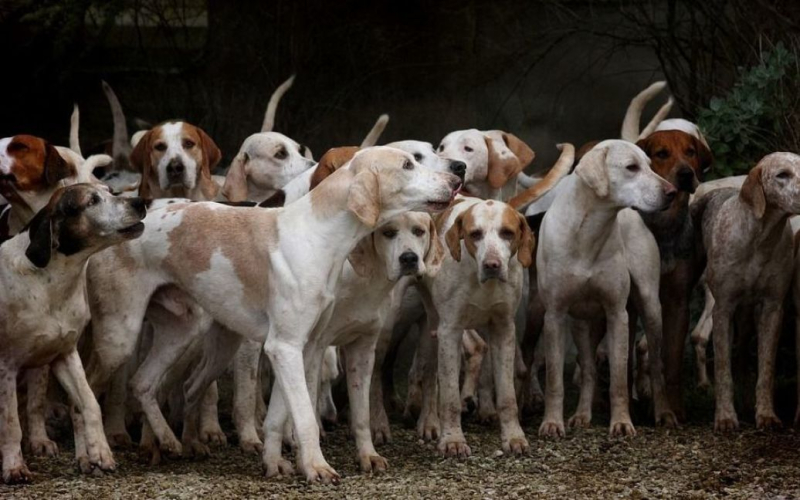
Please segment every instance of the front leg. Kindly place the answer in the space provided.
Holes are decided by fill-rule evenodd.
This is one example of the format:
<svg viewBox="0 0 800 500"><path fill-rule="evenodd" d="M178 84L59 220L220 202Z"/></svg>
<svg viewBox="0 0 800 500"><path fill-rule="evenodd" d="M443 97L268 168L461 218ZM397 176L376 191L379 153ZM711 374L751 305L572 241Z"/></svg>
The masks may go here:
<svg viewBox="0 0 800 500"><path fill-rule="evenodd" d="M362 336L350 344L344 347L346 366L348 393L351 408L350 417L352 431L355 438L358 451L358 457L362 472L384 472L388 467L387 461L377 453L374 447L370 427L370 384L373 371L375 355L375 345L377 338L376 334Z"/></svg>
<svg viewBox="0 0 800 500"><path fill-rule="evenodd" d="M471 453L461 427L461 408L459 390L460 363L461 359L460 347L463 330L452 326L450 322L445 322L439 326L438 335L438 368L437 373L439 393L439 416L441 420L442 429L438 447L439 452L448 457L467 458Z"/></svg>
<svg viewBox="0 0 800 500"><path fill-rule="evenodd" d="M294 471L292 464L282 456L284 433L289 418L289 414L281 388L275 380L271 395L266 417L263 424L264 441L262 459L262 464L267 478L293 475Z"/></svg>
<svg viewBox="0 0 800 500"><path fill-rule="evenodd" d="M738 420L733 403L733 383L731 369L731 355L730 334L731 320L733 307L719 299L714 306L713 315L713 341L715 356L714 366L715 370L715 430L722 432L732 431L738 429Z"/></svg>
<svg viewBox="0 0 800 500"><path fill-rule="evenodd" d="M513 318L506 317L492 324L489 340L494 376L494 383L496 394L496 406L501 428L502 449L506 454L521 455L528 452L529 444L520 425L518 407L514 382L515 375L516 333Z"/></svg>
<svg viewBox="0 0 800 500"><path fill-rule="evenodd" d="M574 369L580 373L580 394L577 409L568 422L569 428L587 428L591 426L593 401L596 382L596 348L592 342L589 325L586 321L572 321L571 326L572 337L577 348L579 365Z"/></svg>
<svg viewBox="0 0 800 500"><path fill-rule="evenodd" d="M758 325L758 378L756 388L756 424L758 429L769 428L780 428L782 423L775 413L773 400L775 365L778 347L778 343L783 316L782 301L764 302L760 315Z"/></svg>
<svg viewBox="0 0 800 500"><path fill-rule="evenodd" d="M36 456L47 456L52 457L58 454L58 445L47 436L45 421L45 409L47 398L47 390L49 370L49 366L45 366L26 370L25 375L27 394L26 412L28 420L28 442L31 453Z"/></svg>
<svg viewBox="0 0 800 500"><path fill-rule="evenodd" d="M611 308L606 311L609 362L610 368L610 384L611 418L609 433L612 437L621 436L634 436L636 432L631 420L629 411L628 370L629 337L628 314L624 306L619 308Z"/></svg>
<svg viewBox="0 0 800 500"><path fill-rule="evenodd" d="M31 474L24 461L21 448L22 432L18 415L17 390L16 384L17 376L17 371L0 363L0 424L0 454L3 460L2 467L3 481L7 484L13 484L27 482L31 480Z"/></svg>
<svg viewBox="0 0 800 500"><path fill-rule="evenodd" d="M564 367L564 339L568 331L568 316L566 312L547 309L545 313L544 328L545 355L546 361L545 413L543 421L539 429L539 435L547 437L564 437L565 433L563 412L564 396L563 371Z"/></svg>
<svg viewBox="0 0 800 500"><path fill-rule="evenodd" d="M85 456L78 456L79 466L85 474L96 470L107 471L114 471L116 465L104 432L101 411L94 394L89 385L77 350L73 349L70 353L52 363L52 369L56 377L71 399L72 405L73 422L77 422L75 431L76 439L76 455L81 454L81 448L84 448ZM81 434L81 426L83 433L83 446L80 446Z"/></svg>

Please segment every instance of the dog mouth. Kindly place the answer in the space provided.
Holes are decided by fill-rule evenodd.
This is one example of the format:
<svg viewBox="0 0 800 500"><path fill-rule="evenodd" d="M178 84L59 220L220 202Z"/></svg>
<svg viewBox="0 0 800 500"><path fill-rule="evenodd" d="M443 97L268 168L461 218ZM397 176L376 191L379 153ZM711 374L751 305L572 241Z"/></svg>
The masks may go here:
<svg viewBox="0 0 800 500"><path fill-rule="evenodd" d="M428 208L434 211L442 211L448 208L452 200L448 200L446 201L429 201L425 204Z"/></svg>
<svg viewBox="0 0 800 500"><path fill-rule="evenodd" d="M139 236L144 230L144 223L140 221L130 226L124 228L117 231L117 233L126 236Z"/></svg>

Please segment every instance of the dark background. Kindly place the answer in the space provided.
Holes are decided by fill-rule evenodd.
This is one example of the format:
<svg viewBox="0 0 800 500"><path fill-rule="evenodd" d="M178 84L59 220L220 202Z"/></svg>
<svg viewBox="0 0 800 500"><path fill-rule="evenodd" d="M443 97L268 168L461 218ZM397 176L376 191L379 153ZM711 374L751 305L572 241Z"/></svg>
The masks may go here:
<svg viewBox="0 0 800 500"><path fill-rule="evenodd" d="M317 158L330 146L358 144L381 112L392 116L381 142L413 138L437 143L449 131L466 128L501 129L516 133L539 153L534 168L546 168L556 156L555 143L617 137L628 101L644 86L666 76L679 103L672 115L693 118L712 96L722 94L734 84L737 67L757 60L761 46L798 35L798 2L770 0L648 1L546 1L476 0L429 2L414 0L283 0L248 2L218 0L8 1L0 3L0 45L3 49L1 136L30 132L66 146L73 101L81 106L81 144L86 155L112 136L111 116L99 80L108 80L121 100L132 134L136 117L152 123L180 117L205 129L222 149L226 167L245 137L258 131L272 90L294 72L298 78L278 109L276 129L311 147ZM667 98L661 95L646 118Z"/></svg>

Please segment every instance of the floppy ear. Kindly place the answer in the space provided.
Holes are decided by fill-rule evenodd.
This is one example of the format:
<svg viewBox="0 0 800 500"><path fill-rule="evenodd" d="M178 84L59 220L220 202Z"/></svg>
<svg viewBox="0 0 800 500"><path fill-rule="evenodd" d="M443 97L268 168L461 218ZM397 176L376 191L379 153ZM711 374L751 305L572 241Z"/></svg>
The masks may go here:
<svg viewBox="0 0 800 500"><path fill-rule="evenodd" d="M374 245L374 233L372 233L358 242L358 243L348 256L348 260L357 274L362 277L372 277L378 262L377 256Z"/></svg>
<svg viewBox="0 0 800 500"><path fill-rule="evenodd" d="M234 159L231 164L225 177L225 181L222 188L222 194L230 201L243 201L247 200L247 180L246 165L249 160L249 156L244 152L240 152Z"/></svg>
<svg viewBox="0 0 800 500"><path fill-rule="evenodd" d="M766 208L766 201L763 189L762 176L762 165L758 165L750 171L745 180L740 192L740 199L752 208L755 214L757 219L763 218Z"/></svg>
<svg viewBox="0 0 800 500"><path fill-rule="evenodd" d="M441 243L433 218L429 216L429 244L424 258L425 274L432 277L437 273L444 258L444 249Z"/></svg>
<svg viewBox="0 0 800 500"><path fill-rule="evenodd" d="M703 173L710 168L714 161L712 153L709 148L704 142L699 139L695 137L694 140L695 144L695 148L697 152L700 164L700 172L698 177L701 182L703 181Z"/></svg>
<svg viewBox="0 0 800 500"><path fill-rule="evenodd" d="M452 257L459 263L461 259L461 240L463 237L463 211L456 219L445 235L445 241Z"/></svg>
<svg viewBox="0 0 800 500"><path fill-rule="evenodd" d="M506 146L505 142L495 141L490 136L485 136L485 140L488 152L488 172L487 179L490 186L494 189L500 189L513 177L523 170L524 167L517 156Z"/></svg>
<svg viewBox="0 0 800 500"><path fill-rule="evenodd" d="M638 140L635 144L641 149L645 152L645 153L649 158L651 155L651 148L653 144L652 136L648 136Z"/></svg>
<svg viewBox="0 0 800 500"><path fill-rule="evenodd" d="M312 190L321 182L342 166L352 159L354 155L361 149L357 147L339 147L328 150L321 158L310 180L310 190Z"/></svg>
<svg viewBox="0 0 800 500"><path fill-rule="evenodd" d="M603 198L608 196L609 182L605 163L607 152L606 148L599 149L594 148L583 156L575 170L575 174L593 190L599 198Z"/></svg>
<svg viewBox="0 0 800 500"><path fill-rule="evenodd" d="M524 215L518 212L516 213L519 220L519 224L520 238L517 249L517 258L523 267L527 268L531 266L533 259L533 254L535 242L533 234Z"/></svg>
<svg viewBox="0 0 800 500"><path fill-rule="evenodd" d="M213 180L211 172L218 164L221 158L221 152L212 139L202 129L195 127L200 137L203 154L203 162L201 166L199 174L201 191L207 200L213 200L217 195L220 188L217 183Z"/></svg>
<svg viewBox="0 0 800 500"><path fill-rule="evenodd" d="M152 130L145 133L139 138L130 154L130 163L141 175L138 195L149 200L151 196L149 184L152 170L152 165L150 155L151 144L153 135Z"/></svg>
<svg viewBox="0 0 800 500"><path fill-rule="evenodd" d="M518 158L523 170L532 163L535 157L535 152L524 142L513 134L504 132L502 136L505 144L513 153Z"/></svg>
<svg viewBox="0 0 800 500"><path fill-rule="evenodd" d="M374 170L370 168L366 168L355 177L348 194L347 207L361 222L371 228L376 226L380 213L380 195L378 177Z"/></svg>
<svg viewBox="0 0 800 500"><path fill-rule="evenodd" d="M74 168L70 168L70 164L60 155L54 146L45 141L44 177L48 186L52 186L61 180L75 174Z"/></svg>
<svg viewBox="0 0 800 500"><path fill-rule="evenodd" d="M49 206L37 213L28 225L28 230L30 241L25 253L26 257L36 266L40 268L46 267L51 259L52 250L57 247L58 243L55 237L53 223Z"/></svg>

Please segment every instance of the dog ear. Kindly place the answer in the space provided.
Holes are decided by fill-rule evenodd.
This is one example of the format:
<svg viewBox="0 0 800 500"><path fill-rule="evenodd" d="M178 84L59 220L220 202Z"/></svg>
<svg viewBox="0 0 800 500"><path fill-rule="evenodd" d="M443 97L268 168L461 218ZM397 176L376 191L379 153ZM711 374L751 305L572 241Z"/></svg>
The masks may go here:
<svg viewBox="0 0 800 500"><path fill-rule="evenodd" d="M200 169L199 177L201 191L207 200L211 200L215 199L219 190L219 187L212 177L212 171L218 164L221 159L221 152L211 137L198 127L196 127L200 140L203 153L203 162Z"/></svg>
<svg viewBox="0 0 800 500"><path fill-rule="evenodd" d="M48 265L51 259L53 249L57 247L58 243L55 233L55 229L52 214L51 203L37 213L28 225L28 230L30 241L25 253L26 257L37 267L44 268Z"/></svg>
<svg viewBox="0 0 800 500"><path fill-rule="evenodd" d="M45 142L44 177L48 186L54 186L59 181L76 174L74 167L69 164L58 152L55 147L48 142Z"/></svg>
<svg viewBox="0 0 800 500"><path fill-rule="evenodd" d="M704 142L694 136L693 138L700 165L699 179L702 183L704 172L711 168L714 160L713 155L708 146Z"/></svg>
<svg viewBox="0 0 800 500"><path fill-rule="evenodd" d="M429 217L429 244L424 258L425 274L432 277L437 273L441 265L445 255L436 227L436 225L432 217Z"/></svg>
<svg viewBox="0 0 800 500"><path fill-rule="evenodd" d="M460 262L461 258L461 241L463 237L463 217L464 213L463 212L457 216L457 217L453 224L445 234L445 240L451 255L455 261Z"/></svg>
<svg viewBox="0 0 800 500"><path fill-rule="evenodd" d="M378 263L377 254L374 245L374 233L372 233L358 242L358 243L348 256L348 260L357 274L362 277L371 277L373 274Z"/></svg>
<svg viewBox="0 0 800 500"><path fill-rule="evenodd" d="M494 189L500 189L513 177L523 170L524 166L520 160L506 144L487 135L485 141L488 152L488 170L487 179L490 186Z"/></svg>
<svg viewBox="0 0 800 500"><path fill-rule="evenodd" d="M762 176L762 169L761 165L757 165L748 173L740 192L740 199L752 208L755 214L757 219L761 219L765 213L766 207L766 203L765 194L763 189Z"/></svg>
<svg viewBox="0 0 800 500"><path fill-rule="evenodd" d="M312 190L321 182L342 166L352 159L355 154L360 149L357 147L339 147L330 149L321 157L317 167L311 177L310 182L310 190Z"/></svg>
<svg viewBox="0 0 800 500"><path fill-rule="evenodd" d="M380 194L378 176L372 168L366 168L359 172L355 177L348 194L347 207L362 223L371 228L375 228L380 214Z"/></svg>
<svg viewBox="0 0 800 500"><path fill-rule="evenodd" d="M533 259L533 253L535 246L535 239L524 215L516 211L516 214L519 220L519 232L520 238L518 241L516 252L517 252L517 259L524 268L528 268L532 265Z"/></svg>
<svg viewBox="0 0 800 500"><path fill-rule="evenodd" d="M593 190L599 198L604 198L608 196L609 184L606 162L607 148L594 148L583 156L575 170L575 174Z"/></svg>
<svg viewBox="0 0 800 500"><path fill-rule="evenodd" d="M230 201L243 201L247 200L247 178L246 165L249 160L249 156L244 152L240 152L234 159L231 164L225 177L225 181L222 188L222 194Z"/></svg>
<svg viewBox="0 0 800 500"><path fill-rule="evenodd" d="M535 152L523 141L514 135L514 134L503 132L502 136L505 144L514 154L518 158L523 170L531 164L535 157Z"/></svg>
<svg viewBox="0 0 800 500"><path fill-rule="evenodd" d="M129 156L130 163L141 175L138 196L148 199L151 198L149 182L152 170L152 165L150 155L151 145L153 134L152 130L149 130L136 140L136 133L132 142L136 142Z"/></svg>

